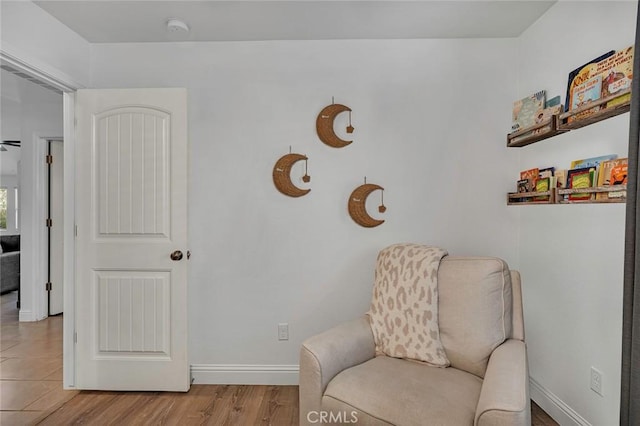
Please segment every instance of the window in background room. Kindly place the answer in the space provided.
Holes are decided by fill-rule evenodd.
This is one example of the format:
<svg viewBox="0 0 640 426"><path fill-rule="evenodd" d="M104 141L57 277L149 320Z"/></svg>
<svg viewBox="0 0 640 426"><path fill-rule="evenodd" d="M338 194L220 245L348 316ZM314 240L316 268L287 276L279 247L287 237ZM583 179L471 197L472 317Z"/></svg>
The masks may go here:
<svg viewBox="0 0 640 426"><path fill-rule="evenodd" d="M15 230L19 229L19 192L18 187L14 188L14 207L15 217L14 215L15 221Z"/></svg>
<svg viewBox="0 0 640 426"><path fill-rule="evenodd" d="M0 229L7 230L7 188L0 188Z"/></svg>

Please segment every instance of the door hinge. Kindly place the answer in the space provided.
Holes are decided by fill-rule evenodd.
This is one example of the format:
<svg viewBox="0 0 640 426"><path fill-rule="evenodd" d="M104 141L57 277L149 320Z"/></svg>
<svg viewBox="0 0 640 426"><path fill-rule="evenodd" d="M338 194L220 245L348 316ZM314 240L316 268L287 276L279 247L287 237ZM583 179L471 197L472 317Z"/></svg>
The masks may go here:
<svg viewBox="0 0 640 426"><path fill-rule="evenodd" d="M74 332L74 343L77 343L77 332Z"/></svg>
<svg viewBox="0 0 640 426"><path fill-rule="evenodd" d="M75 225L75 237L79 236L78 235L78 227L79 226Z"/></svg>
<svg viewBox="0 0 640 426"><path fill-rule="evenodd" d="M47 282L46 284L45 282L45 287L46 291L51 291L52 289L52 284L51 282Z"/></svg>
<svg viewBox="0 0 640 426"><path fill-rule="evenodd" d="M46 158L46 164L47 164L51 165L53 162L53 156L51 155L47 155Z"/></svg>
<svg viewBox="0 0 640 426"><path fill-rule="evenodd" d="M50 228L51 226L52 228L52 220L51 218L47 218L46 221L46 226Z"/></svg>

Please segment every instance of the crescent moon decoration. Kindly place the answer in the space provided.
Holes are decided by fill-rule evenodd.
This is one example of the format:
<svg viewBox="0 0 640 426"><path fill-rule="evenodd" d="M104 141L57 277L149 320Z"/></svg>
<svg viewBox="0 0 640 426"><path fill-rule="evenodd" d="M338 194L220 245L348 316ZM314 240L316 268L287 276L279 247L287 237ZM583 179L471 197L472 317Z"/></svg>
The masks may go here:
<svg viewBox="0 0 640 426"><path fill-rule="evenodd" d="M296 162L304 160L306 162L309 157L295 153L291 153L283 156L275 163L273 170L273 180L275 185L279 192L291 197L300 197L309 193L311 189L302 189L295 186L291 180L291 169ZM304 182L310 182L310 177L306 172L306 166L305 169L305 174L302 178Z"/></svg>
<svg viewBox="0 0 640 426"><path fill-rule="evenodd" d="M352 141L343 140L336 135L334 129L334 121L337 115L342 112L347 111L351 112L352 110L347 106L340 104L331 104L323 109L319 114L316 121L316 128L318 136L322 142L329 146L336 148L342 148L352 143ZM349 125L347 128L347 133L352 133L354 129L349 121Z"/></svg>
<svg viewBox="0 0 640 426"><path fill-rule="evenodd" d="M366 202L367 198L373 191L378 190L384 191L384 188L375 184L366 184L357 187L351 194L348 203L348 210L351 217L356 223L364 227L371 228L376 227L384 223L384 220L379 220L375 219L368 214L366 210ZM382 203L379 210L382 214L386 209Z"/></svg>

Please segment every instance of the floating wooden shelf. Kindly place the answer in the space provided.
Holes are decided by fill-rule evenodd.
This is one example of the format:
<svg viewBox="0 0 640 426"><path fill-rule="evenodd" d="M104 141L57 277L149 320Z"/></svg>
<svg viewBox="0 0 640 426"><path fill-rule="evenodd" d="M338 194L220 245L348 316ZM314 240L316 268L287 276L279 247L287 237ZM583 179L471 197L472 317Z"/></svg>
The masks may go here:
<svg viewBox="0 0 640 426"><path fill-rule="evenodd" d="M515 193L508 193L507 198L507 204L510 205L550 204L555 204L556 191L547 191L543 192L537 192ZM540 200L535 198L548 197L546 200Z"/></svg>
<svg viewBox="0 0 640 426"><path fill-rule="evenodd" d="M557 189L556 203L561 204L595 203L626 203L626 196L598 200L594 199L586 200L565 200L563 195L590 193L590 194L597 193L606 193L626 191L628 185L617 185L598 187L563 189Z"/></svg>
<svg viewBox="0 0 640 426"><path fill-rule="evenodd" d="M513 193L508 193L507 198L507 205L514 205L551 204L586 204L626 203L626 196L623 197L609 198L598 200L594 199L584 200L564 200L565 195L580 193L581 194L587 193L591 194L598 193L606 193L626 191L628 185L617 185L598 187L563 189L555 189L551 191L541 192ZM536 200L537 197L542 197L548 196L548 200Z"/></svg>
<svg viewBox="0 0 640 426"><path fill-rule="evenodd" d="M558 130L558 115L553 115L549 120L520 130L507 135L507 147L521 147L543 140L564 132L569 130Z"/></svg>
<svg viewBox="0 0 640 426"><path fill-rule="evenodd" d="M590 103L582 107L559 115L555 115L549 120L507 135L507 147L522 147L564 133L592 124L599 122L608 118L622 114L630 110L630 99L624 102L601 110L590 115L588 117L576 119L569 122L569 118L588 110L629 94L632 90L628 89L622 92Z"/></svg>

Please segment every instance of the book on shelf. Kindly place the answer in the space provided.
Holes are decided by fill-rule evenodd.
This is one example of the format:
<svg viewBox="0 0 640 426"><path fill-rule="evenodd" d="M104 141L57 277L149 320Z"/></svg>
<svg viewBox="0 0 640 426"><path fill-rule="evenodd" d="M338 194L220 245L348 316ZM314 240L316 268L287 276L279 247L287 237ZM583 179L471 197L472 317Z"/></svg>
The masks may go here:
<svg viewBox="0 0 640 426"><path fill-rule="evenodd" d="M539 124L548 122L549 124L534 130L529 134L526 135L536 135L546 133L552 130L551 127L552 126L551 121L553 115L559 115L561 111L561 105L555 105L553 106L547 107L540 111L537 117L536 116L535 124Z"/></svg>
<svg viewBox="0 0 640 426"><path fill-rule="evenodd" d="M539 169L538 177L541 178L545 178L549 177L550 178L554 176L555 167L549 167L545 168Z"/></svg>
<svg viewBox="0 0 640 426"><path fill-rule="evenodd" d="M560 101L561 101L560 95L558 95L550 99L547 99L544 106L545 109L556 106L562 106Z"/></svg>
<svg viewBox="0 0 640 426"><path fill-rule="evenodd" d="M627 164L628 160L627 158L622 158L618 159L613 159L601 162L599 168L597 179L597 187L603 187L612 185L611 181L612 168L626 164ZM611 193L604 192L602 193L596 193L596 200L605 200L609 198L619 198L619 196L614 192L612 197L610 195Z"/></svg>
<svg viewBox="0 0 640 426"><path fill-rule="evenodd" d="M602 82L602 75L595 75L582 83L574 87L572 93L570 110L575 110L587 106L601 98ZM601 109L601 106L596 106L569 117L568 118L568 122L578 119L583 119L595 113Z"/></svg>
<svg viewBox="0 0 640 426"><path fill-rule="evenodd" d="M510 144L516 143L522 140L529 138L533 136L542 134L550 132L552 129L552 125L551 120L553 115L559 115L561 111L561 105L556 105L554 106L548 107L538 111L538 114L533 124L537 124L548 123L548 124L520 135L514 137L509 140Z"/></svg>
<svg viewBox="0 0 640 426"><path fill-rule="evenodd" d="M633 64L634 46L630 46L622 50L615 52L615 54L604 59L597 63L596 73L602 77L601 98L613 96L626 90L630 89L633 75ZM607 102L606 106L607 108L618 105L630 100L631 94L629 93Z"/></svg>
<svg viewBox="0 0 640 426"><path fill-rule="evenodd" d="M562 189L566 188L567 182L567 170L564 169L554 170L554 176L556 179L556 184L557 188Z"/></svg>
<svg viewBox="0 0 640 426"><path fill-rule="evenodd" d="M514 103L512 113L512 132L517 131L532 126L536 124L536 119L544 108L545 100L545 91L542 90L515 102Z"/></svg>
<svg viewBox="0 0 640 426"><path fill-rule="evenodd" d="M611 185L621 185L627 183L628 163L626 161L625 163L619 164L612 167L611 172L610 179ZM622 198L626 197L626 191L613 191L608 193L609 198Z"/></svg>
<svg viewBox="0 0 640 426"><path fill-rule="evenodd" d="M533 168L528 170L522 171L520 173L520 180L527 180L527 186L528 192L534 192L536 187L536 182L538 178L539 174L539 168Z"/></svg>
<svg viewBox="0 0 640 426"><path fill-rule="evenodd" d="M571 169L588 168L592 167L597 168L602 162L618 158L616 154L610 154L601 156L588 158L584 159L573 160L571 163Z"/></svg>
<svg viewBox="0 0 640 426"><path fill-rule="evenodd" d="M521 179L517 181L517 192L520 193L524 193L529 192L529 180L527 179Z"/></svg>
<svg viewBox="0 0 640 426"><path fill-rule="evenodd" d="M551 177L545 177L543 178L539 178L536 182L535 192L546 192L550 191L551 185ZM547 201L550 199L550 195L545 195L543 196L538 196L533 198L534 201Z"/></svg>
<svg viewBox="0 0 640 426"><path fill-rule="evenodd" d="M568 186L569 189L585 188L589 188L593 186L595 174L595 168L588 168L572 169L567 172ZM593 199L593 193L572 193L568 195L568 200L572 201L587 200Z"/></svg>
<svg viewBox="0 0 640 426"><path fill-rule="evenodd" d="M611 170L610 185L618 185L627 184L628 164L629 163L625 162L614 166Z"/></svg>
<svg viewBox="0 0 640 426"><path fill-rule="evenodd" d="M573 98L573 91L575 87L583 83L590 78L596 75L597 64L601 61L615 54L614 49L596 58L573 70L569 73L565 101L565 112L569 112L571 105L571 101Z"/></svg>

